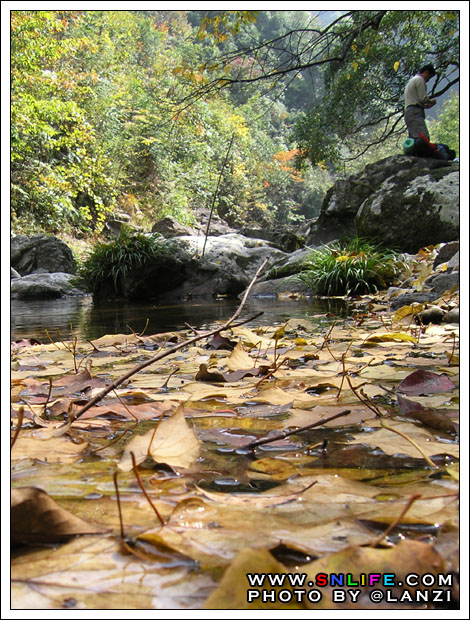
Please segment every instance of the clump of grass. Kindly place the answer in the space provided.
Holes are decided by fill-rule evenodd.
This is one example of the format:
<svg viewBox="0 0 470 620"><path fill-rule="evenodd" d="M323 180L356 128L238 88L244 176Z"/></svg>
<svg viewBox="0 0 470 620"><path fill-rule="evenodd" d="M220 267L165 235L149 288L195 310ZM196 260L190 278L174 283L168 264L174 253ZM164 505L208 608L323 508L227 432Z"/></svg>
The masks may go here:
<svg viewBox="0 0 470 620"><path fill-rule="evenodd" d="M155 261L168 254L169 250L164 245L159 235L147 235L133 231L130 227L122 226L119 237L112 241L107 243L102 242L95 245L91 253L81 264L74 282L94 294L111 284L115 294L127 297L129 282L134 286L145 277L146 272L155 265Z"/></svg>
<svg viewBox="0 0 470 620"><path fill-rule="evenodd" d="M304 269L299 276L316 295L335 296L374 293L394 283L398 277L406 268L398 253L392 250L384 248L378 243L360 238L355 238L351 240L338 242L313 250L304 264Z"/></svg>

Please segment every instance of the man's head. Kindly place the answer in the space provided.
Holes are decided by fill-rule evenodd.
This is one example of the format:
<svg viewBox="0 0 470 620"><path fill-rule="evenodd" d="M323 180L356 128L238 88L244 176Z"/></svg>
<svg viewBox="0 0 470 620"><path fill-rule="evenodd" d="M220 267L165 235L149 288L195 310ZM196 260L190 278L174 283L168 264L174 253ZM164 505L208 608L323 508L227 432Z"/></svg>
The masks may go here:
<svg viewBox="0 0 470 620"><path fill-rule="evenodd" d="M427 64L422 67L419 71L419 73L425 80L427 82L433 77L436 75L436 71L433 66L432 64Z"/></svg>

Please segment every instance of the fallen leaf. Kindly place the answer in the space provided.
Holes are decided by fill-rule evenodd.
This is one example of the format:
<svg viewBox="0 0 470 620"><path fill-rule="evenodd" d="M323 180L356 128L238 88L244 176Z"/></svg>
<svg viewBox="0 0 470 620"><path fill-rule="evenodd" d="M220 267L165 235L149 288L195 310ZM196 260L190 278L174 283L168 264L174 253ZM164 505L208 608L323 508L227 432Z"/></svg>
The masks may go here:
<svg viewBox="0 0 470 620"><path fill-rule="evenodd" d="M302 570L307 573L307 579L317 584L317 574L350 574L353 580L358 583L361 574L373 572L381 575L393 574L396 587L396 595L400 596L404 591L403 585L406 584L406 576L413 573L419 575L428 574L436 576L440 573L445 573L445 565L442 556L433 549L432 545L417 541L409 540L402 540L393 549L386 549L362 547L352 547L330 555L303 566ZM329 585L321 589L322 597L318 603L309 602L308 597L306 604L310 609L359 609L372 609L376 610L382 608L396 609L396 603L387 603L385 597L383 604L369 599L370 591L379 587L378 584L360 588L361 594L360 598L354 602L346 594L344 602L334 604L332 594L333 586ZM416 588L412 586L404 585L408 591L414 592ZM348 589L336 587L335 589Z"/></svg>
<svg viewBox="0 0 470 620"><path fill-rule="evenodd" d="M167 400L160 403L143 403L139 405L129 405L125 406L118 402L106 403L92 407L79 417L81 421L99 416L106 416L113 415L128 419L133 419L142 420L155 418L172 411L180 404L174 400Z"/></svg>
<svg viewBox="0 0 470 620"><path fill-rule="evenodd" d="M30 543L40 544L62 542L68 540L72 537L78 535L91 534L103 532L103 530L73 515L61 507L44 491L38 488L30 487L20 487L11 490L11 538L14 543Z"/></svg>
<svg viewBox="0 0 470 620"><path fill-rule="evenodd" d="M195 377L195 381L199 381L217 383L223 383L228 382L226 378L222 373L211 371L208 368L206 364L201 364L198 372Z"/></svg>
<svg viewBox="0 0 470 620"><path fill-rule="evenodd" d="M37 439L31 436L31 432L22 431L19 436L13 448L11 458L13 460L30 458L50 463L72 463L81 458L88 445L88 442L78 443L74 443L63 436L49 438L45 440Z"/></svg>
<svg viewBox="0 0 470 620"><path fill-rule="evenodd" d="M157 463L163 463L175 468L189 468L199 456L200 448L200 443L192 428L187 424L182 407L169 418L159 422L156 430L152 429L143 435L135 436L127 445L118 467L124 471L130 471L133 467L131 453L133 451L137 465L141 463L150 455Z"/></svg>
<svg viewBox="0 0 470 620"><path fill-rule="evenodd" d="M422 458L422 454L408 441L395 433L384 428L381 428L377 431L373 432L361 433L354 436L355 441L373 446L375 448L379 448L388 455L403 454L416 458ZM429 457L439 454L448 454L459 457L459 447L457 444L441 443L434 440L434 436L423 428L419 428L410 423L402 422L388 422L388 425L395 428L409 437L418 444L421 450Z"/></svg>
<svg viewBox="0 0 470 620"><path fill-rule="evenodd" d="M267 549L254 550L246 548L240 551L226 571L216 590L211 594L204 604L203 609L248 609L252 610L269 609L305 609L304 605L295 603L262 602L261 592L259 588L251 588L247 576L251 574L286 574L286 568L271 555ZM257 590L258 597L248 601L247 590ZM278 586L270 589L278 594L282 587Z"/></svg>
<svg viewBox="0 0 470 620"><path fill-rule="evenodd" d="M397 391L407 394L415 395L445 392L455 389L456 385L444 375L439 375L430 371L424 370L417 370L407 376L400 384L397 388Z"/></svg>
<svg viewBox="0 0 470 620"><path fill-rule="evenodd" d="M412 316L413 317L420 313L424 308L423 304L414 303L416 304L403 306L396 311L392 318L392 322L398 322L403 320L404 318Z"/></svg>
<svg viewBox="0 0 470 620"><path fill-rule="evenodd" d="M209 345L211 349L218 350L222 349L225 350L232 350L237 346L237 342L233 341L228 338L223 336L219 333L216 333L212 339Z"/></svg>
<svg viewBox="0 0 470 620"><path fill-rule="evenodd" d="M365 344L369 343L390 342L410 342L417 343L417 339L412 336L408 334L395 332L397 333L385 332L387 333L375 334L370 336L365 340Z"/></svg>
<svg viewBox="0 0 470 620"><path fill-rule="evenodd" d="M131 555L123 555L120 551L119 541L108 537L83 536L58 547L30 551L25 555L14 557L11 564L12 587L11 592L13 609L28 609L32 610L57 609L58 616L69 610L103 610L199 609L216 584L210 576L194 570L194 563L174 563L172 556L168 555L165 562L144 562L138 557Z"/></svg>
<svg viewBox="0 0 470 620"><path fill-rule="evenodd" d="M227 357L226 364L228 369L232 371L241 370L253 367L253 360L250 356L244 349L241 341L240 340L228 358Z"/></svg>

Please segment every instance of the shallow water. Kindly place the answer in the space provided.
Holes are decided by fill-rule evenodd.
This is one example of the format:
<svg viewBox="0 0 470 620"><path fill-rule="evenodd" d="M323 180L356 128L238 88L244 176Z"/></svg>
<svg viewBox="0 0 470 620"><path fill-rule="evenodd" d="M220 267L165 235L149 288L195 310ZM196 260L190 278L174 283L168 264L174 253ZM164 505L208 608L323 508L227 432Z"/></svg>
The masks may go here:
<svg viewBox="0 0 470 620"><path fill-rule="evenodd" d="M27 301L11 300L11 341L23 338L34 338L42 342L53 340L70 339L72 334L83 340L92 340L107 334L141 332L146 327L147 334L184 329L186 323L196 328L206 328L218 321L226 321L235 311L239 304L239 300L207 300L193 301L172 305L158 305L154 303L136 303L116 302L98 305L93 302L91 297L81 298L73 297L57 300ZM322 322L326 314L342 317L348 316L348 305L341 299L284 300L266 298L259 298L248 301L240 317L241 321L263 310L264 314L253 321L249 326L282 324L291 318L300 318Z"/></svg>

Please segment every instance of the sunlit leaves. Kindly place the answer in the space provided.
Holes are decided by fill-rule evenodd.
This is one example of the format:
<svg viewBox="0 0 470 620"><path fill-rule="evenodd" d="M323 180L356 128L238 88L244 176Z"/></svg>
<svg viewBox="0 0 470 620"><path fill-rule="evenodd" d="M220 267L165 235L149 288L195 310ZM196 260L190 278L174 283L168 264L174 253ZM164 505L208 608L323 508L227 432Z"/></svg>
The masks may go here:
<svg viewBox="0 0 470 620"><path fill-rule="evenodd" d="M140 588L132 597L133 606L164 606L175 600L180 605L233 606L246 562L282 573L285 569L279 554L299 554L307 560L306 573L320 565L336 571L352 562L359 568L371 561L387 570L417 570L429 560L440 568L441 549L457 544L458 447L453 427L457 405L452 400L455 376L448 380L448 343L455 340L456 326L426 326L417 339L396 337L410 333L402 326L395 332L390 315L369 315L360 321L348 320L328 327L300 319L260 328L235 327L216 342L217 348L189 347L157 363L150 372L139 373L79 419L72 419L77 407L136 360L153 355L154 348L185 337L185 333L109 335L90 343L78 343L74 353L61 343L45 345L20 343L13 350L13 361L28 374L15 379L12 427L18 426L18 406L25 409L25 424L35 428L21 429L12 451L14 487L39 485L75 516L103 529L119 529L112 475L118 466L121 507L129 556L118 550L112 534L93 545L86 536L81 543L15 558L12 567L15 580L23 568L22 581L13 585L15 604L29 600L42 604L58 585L45 574L61 574L61 596L53 606L71 598L97 606L126 604L128 589L138 576ZM386 527L399 520L400 563L393 551L374 547ZM343 402L351 402L352 416L308 431L299 429L344 410ZM277 356L285 356L287 363L266 380L247 372L270 366ZM171 594L149 600L146 583L167 584L171 575ZM275 438L283 429L296 432L246 453L246 445L259 437ZM133 454L143 488L163 519L160 523L135 482ZM50 383L35 374L57 366L65 376ZM214 383L194 381L204 363L215 376ZM412 532L433 531L433 543L414 543ZM54 437L56 425L64 425L66 411L70 417L65 436ZM90 371L73 372L82 359L96 362ZM193 599L189 588L194 582L207 589ZM63 448L80 447L70 460ZM75 534L86 534L86 525L79 521ZM436 371L414 369L421 361ZM68 515L51 513L70 526ZM410 384L414 392L406 399L399 390L408 391ZM86 578L86 585L76 586L75 578ZM38 454L32 441L45 448ZM21 452L22 440L31 440ZM445 525L447 539L440 538ZM203 570L195 573L196 562Z"/></svg>

